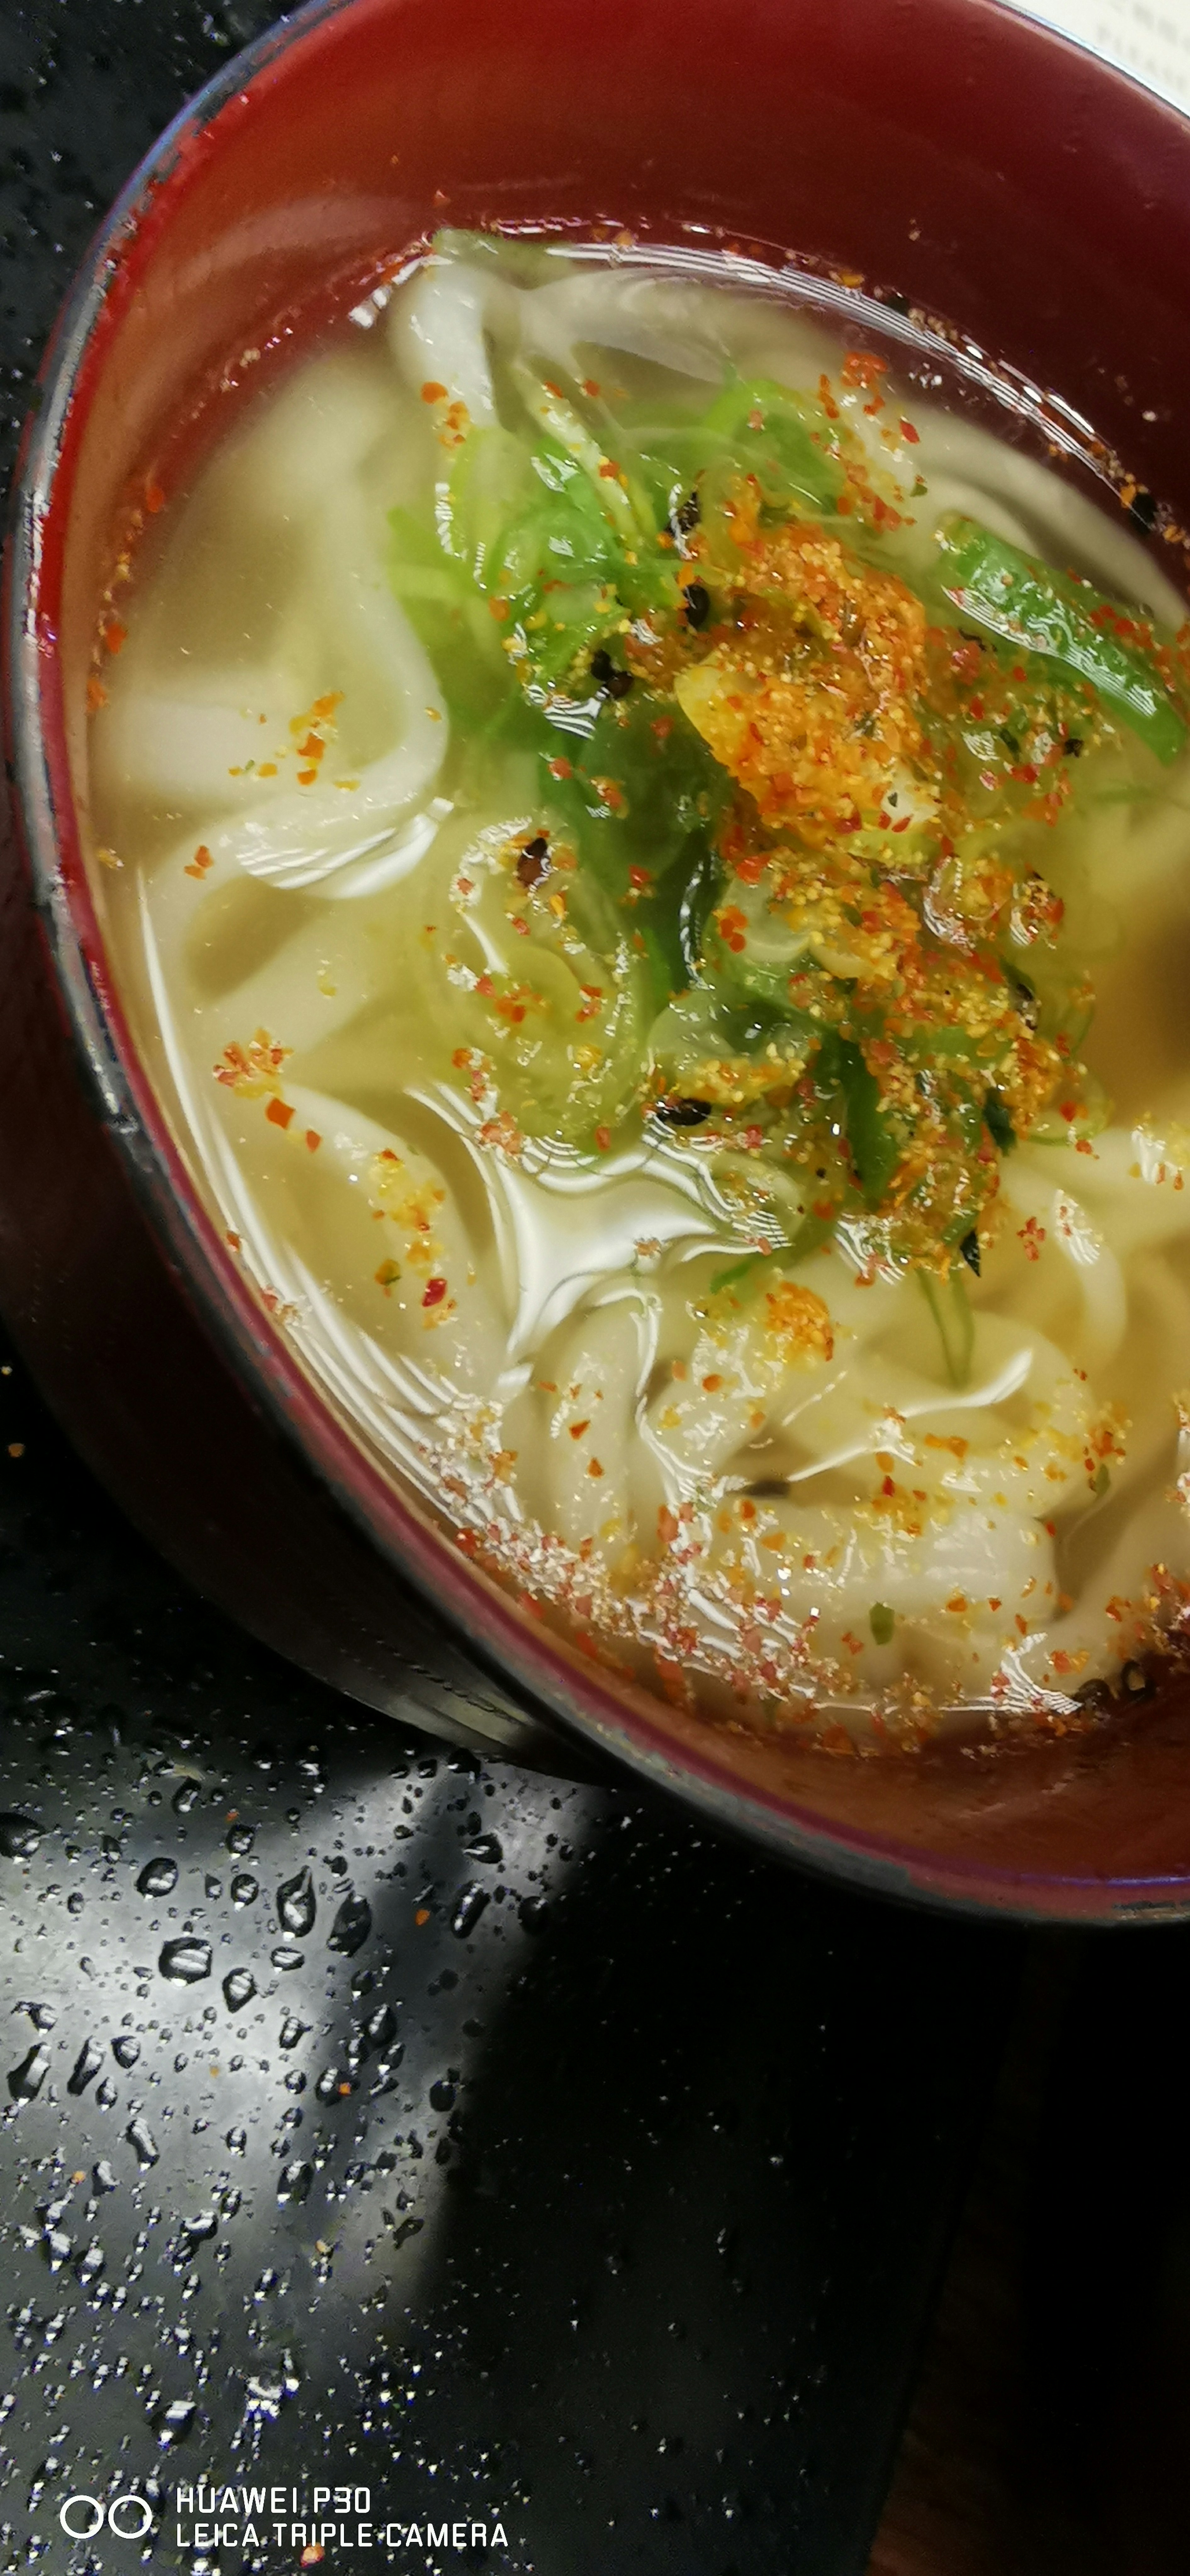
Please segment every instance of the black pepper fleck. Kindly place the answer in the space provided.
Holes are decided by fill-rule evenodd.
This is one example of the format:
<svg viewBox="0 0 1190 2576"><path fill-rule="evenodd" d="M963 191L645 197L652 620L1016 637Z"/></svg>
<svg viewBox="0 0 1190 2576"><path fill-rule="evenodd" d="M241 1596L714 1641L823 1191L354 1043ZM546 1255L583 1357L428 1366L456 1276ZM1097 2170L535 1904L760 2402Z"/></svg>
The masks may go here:
<svg viewBox="0 0 1190 2576"><path fill-rule="evenodd" d="M696 1099L681 1097L665 1099L658 1104L657 1115L667 1124L678 1127L692 1127L703 1123L710 1114L710 1104Z"/></svg>
<svg viewBox="0 0 1190 2576"><path fill-rule="evenodd" d="M539 883L550 871L549 845L547 836L539 834L525 845L516 863L515 873L521 885L529 889Z"/></svg>
<svg viewBox="0 0 1190 2576"><path fill-rule="evenodd" d="M601 647L592 654L590 666L592 677L614 700L624 697L634 685L633 674L614 665L607 650Z"/></svg>

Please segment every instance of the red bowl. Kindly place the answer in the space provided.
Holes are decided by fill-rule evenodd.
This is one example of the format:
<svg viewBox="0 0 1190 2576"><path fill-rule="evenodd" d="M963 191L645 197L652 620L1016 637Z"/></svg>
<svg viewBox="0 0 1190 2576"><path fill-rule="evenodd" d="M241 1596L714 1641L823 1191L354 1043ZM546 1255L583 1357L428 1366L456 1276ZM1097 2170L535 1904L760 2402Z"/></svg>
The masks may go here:
<svg viewBox="0 0 1190 2576"><path fill-rule="evenodd" d="M15 815L0 870L0 1297L37 1374L80 1447L134 1517L206 1591L289 1655L362 1698L509 1748L539 1753L541 1712L727 1823L786 1855L864 1886L1023 1915L1110 1921L1190 1912L1190 1698L1179 1688L1104 1721L1096 1733L984 1749L941 1743L912 1758L849 1759L719 1728L677 1711L581 1658L466 1561L430 1513L387 1481L315 1392L208 1221L138 1059L110 971L79 847L85 683L98 603L120 515L202 404L225 359L287 313L297 322L441 222L626 226L658 237L788 247L829 270L944 317L1034 388L1059 394L1190 526L1190 124L1114 69L990 0L644 0L614 17L569 0L320 0L227 67L163 137L109 218L58 323L26 447L8 568L8 716ZM425 1623L418 1596L446 1618L457 1655Z"/></svg>

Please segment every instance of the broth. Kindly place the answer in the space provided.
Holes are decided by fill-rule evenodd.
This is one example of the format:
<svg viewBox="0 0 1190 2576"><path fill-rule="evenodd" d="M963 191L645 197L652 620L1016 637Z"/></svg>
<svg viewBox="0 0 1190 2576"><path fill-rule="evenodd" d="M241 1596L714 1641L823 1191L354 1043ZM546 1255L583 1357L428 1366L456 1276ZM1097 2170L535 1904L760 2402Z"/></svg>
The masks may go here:
<svg viewBox="0 0 1190 2576"><path fill-rule="evenodd" d="M1082 1691L1164 1641L1190 1595L1183 1473L1190 1371L1188 660L1181 600L1109 498L1097 504L1006 436L919 394L913 352L848 346L820 311L719 261L450 236L255 405L161 516L106 618L91 737L92 812L109 949L137 1038L217 1221L324 1394L373 1454L446 1513L459 1545L602 1659L720 1717L914 1743L946 1713L1069 1724Z"/></svg>

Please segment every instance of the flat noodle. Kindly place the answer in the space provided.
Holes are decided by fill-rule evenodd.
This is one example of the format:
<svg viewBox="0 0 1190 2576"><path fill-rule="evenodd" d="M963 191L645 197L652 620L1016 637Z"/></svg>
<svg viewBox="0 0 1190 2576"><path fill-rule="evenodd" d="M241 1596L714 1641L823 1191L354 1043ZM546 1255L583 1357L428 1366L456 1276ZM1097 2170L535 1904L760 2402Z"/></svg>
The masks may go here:
<svg viewBox="0 0 1190 2576"><path fill-rule="evenodd" d="M802 1205L744 1203L752 1166L612 1108L592 1150L550 1110L551 1084L611 1085L612 1032L639 1016L642 943L594 891L580 929L564 840L539 840L533 764L497 715L509 678L499 597L460 596L433 553L435 519L456 562L450 459L477 429L526 441L533 420L597 489L608 402L621 403L624 459L600 505L629 534L640 503L633 444L668 401L674 442L725 378L774 380L811 398L828 372L867 468L913 492L885 552L910 583L926 578L948 512L1179 622L1181 599L1125 527L1011 443L900 391L882 425L821 322L700 262L450 244L393 298L386 344L311 358L218 454L175 514L132 600L93 730L92 791L112 947L144 1049L227 1239L326 1397L387 1465L448 1510L462 1544L610 1659L715 1712L915 1742L947 1711L1068 1723L1078 1689L1158 1638L1189 1568L1177 1394L1190 1366L1190 1096L1175 1011L1149 1031L1156 1078L1096 1135L1017 1144L977 1280L962 1383L918 1277L868 1259L854 1224L817 1250L781 1251ZM1135 958L1182 942L1190 835L1190 767L1184 754L1156 786L1128 741L1100 758L1101 793L1055 823L1048 881L1082 925L1111 1077L1128 1058ZM577 760L600 706L538 687ZM389 586L387 514L424 533Z"/></svg>

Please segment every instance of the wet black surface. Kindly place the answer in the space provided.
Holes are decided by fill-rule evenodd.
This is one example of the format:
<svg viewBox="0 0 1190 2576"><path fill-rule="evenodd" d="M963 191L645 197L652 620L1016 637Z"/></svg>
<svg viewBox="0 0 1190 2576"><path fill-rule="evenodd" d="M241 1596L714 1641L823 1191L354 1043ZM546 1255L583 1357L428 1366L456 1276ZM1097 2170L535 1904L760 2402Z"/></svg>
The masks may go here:
<svg viewBox="0 0 1190 2576"><path fill-rule="evenodd" d="M861 2567L1016 1958L1010 1937L871 1906L799 1881L614 1788L571 1787L432 1747L306 1683L189 1596L115 1516L44 1414L17 1366L0 1383L0 1907L0 2241L9 2346L1 2365L0 2568L127 2566L127 2540L70 2548L58 2526L64 2499L134 2489L160 2506L152 2563L192 2569L296 2566L316 2484L368 2488L368 2518L422 2533L392 2564L455 2564L424 2540L427 2522L503 2523L495 2564L575 2576L621 2567L711 2576L847 2576ZM281 2542L192 2549L195 2519L172 2499L198 2479L297 2483L306 2502Z"/></svg>
<svg viewBox="0 0 1190 2576"><path fill-rule="evenodd" d="M347 1707L244 1640L163 1569L81 1470L16 1367L0 1381L0 2133L4 2349L0 2375L0 2568L296 2567L323 2487L369 2490L343 2527L373 2526L370 2562L420 2569L478 2562L561 2576L636 2569L697 2576L859 2576L924 2320L1018 1965L1012 1937L883 1910L795 1880L616 1787L572 1787L443 1751ZM158 127L264 15L249 1L13 6L0 24L0 323L9 452L53 306L103 207ZM66 2539L60 2509L77 2492L76 2528L127 2489L153 2503L149 2535ZM298 2489L297 2512L179 2509L199 2480ZM196 2536L196 2519L234 2532L216 2544Z"/></svg>

